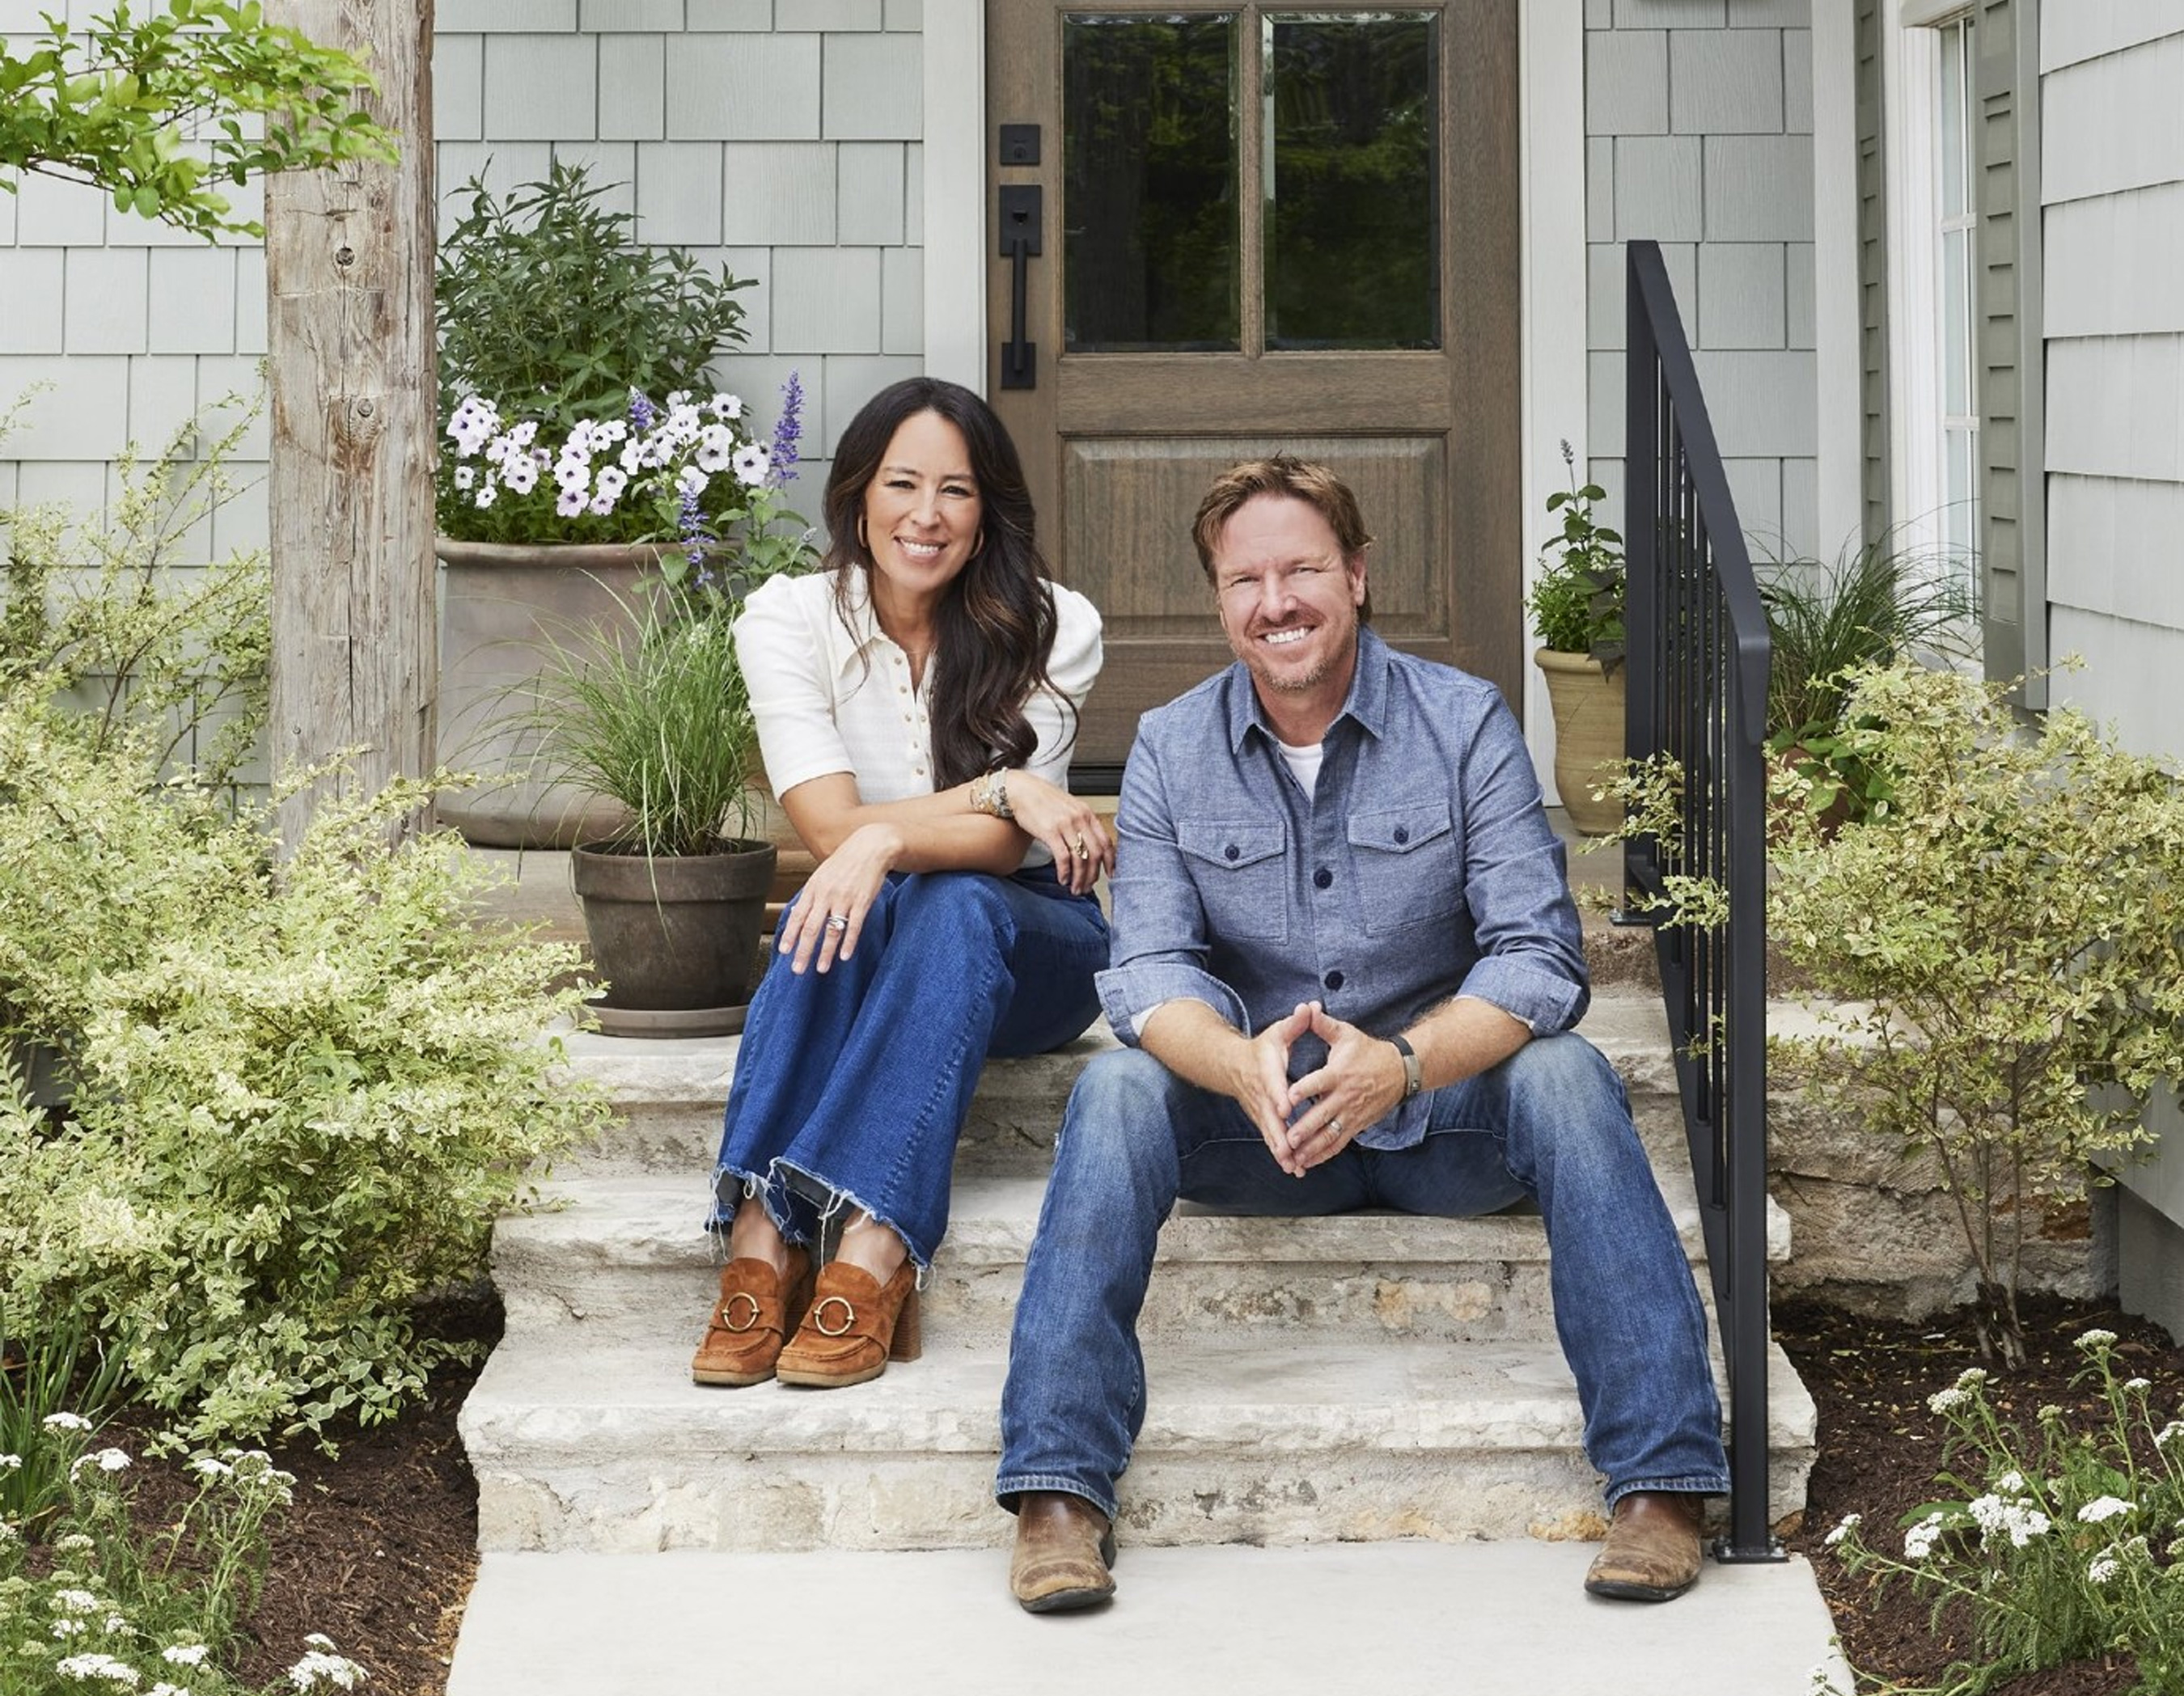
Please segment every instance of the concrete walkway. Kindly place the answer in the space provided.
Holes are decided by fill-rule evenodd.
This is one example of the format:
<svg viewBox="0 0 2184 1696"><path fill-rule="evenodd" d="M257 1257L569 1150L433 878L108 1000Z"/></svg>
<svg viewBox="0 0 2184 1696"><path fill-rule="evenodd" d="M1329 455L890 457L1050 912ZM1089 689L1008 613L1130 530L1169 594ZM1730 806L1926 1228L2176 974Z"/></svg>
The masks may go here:
<svg viewBox="0 0 2184 1696"><path fill-rule="evenodd" d="M1814 1696L1818 1670L1851 1690L1811 1569L1803 1563L1709 1567L1693 1592L1665 1607L1602 1602L1583 1594L1580 1580L1596 1545L1514 1542L1329 1543L1298 1548L1124 1548L1116 1603L1100 1612L1033 1618L1007 1598L1006 1552L573 1554L487 1554L461 1631L448 1696L619 1696L621 1693L864 1688L896 1696L1145 1696L1234 1691L1263 1696L1449 1692L1491 1696Z"/></svg>

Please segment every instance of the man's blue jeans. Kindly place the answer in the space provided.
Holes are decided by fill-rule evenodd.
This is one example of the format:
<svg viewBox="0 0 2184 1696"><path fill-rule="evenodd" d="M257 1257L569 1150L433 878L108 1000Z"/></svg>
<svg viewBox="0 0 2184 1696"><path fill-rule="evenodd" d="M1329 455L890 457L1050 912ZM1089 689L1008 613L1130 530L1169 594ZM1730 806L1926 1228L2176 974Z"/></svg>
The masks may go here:
<svg viewBox="0 0 2184 1696"><path fill-rule="evenodd" d="M813 1243L824 1211L845 1202L863 1208L903 1237L919 1267L928 1265L946 1231L955 1145L986 1058L1044 1053L1082 1034L1099 1012L1093 975L1106 964L1108 927L1094 898L1070 895L1044 867L1004 878L971 871L891 876L877 896L851 959L799 975L775 959L753 997L725 1115L712 1224L725 1227L744 1193L756 1193L789 1242Z"/></svg>
<svg viewBox="0 0 2184 1696"><path fill-rule="evenodd" d="M1117 1486L1145 1414L1147 1385L1135 1329L1162 1226L1178 1196L1236 1214L1305 1215L1378 1207L1436 1216L1475 1216L1534 1196L1547 1226L1556 1328L1579 1387L1588 1458L1606 1477L1608 1502L1638 1489L1721 1493L1729 1487L1703 1315L1686 1259L1634 1127L1619 1078L1590 1043L1567 1033L1535 1040L1490 1071L1433 1093L1428 1134L1418 1146L1390 1152L1351 1146L1301 1179L1284 1175L1236 1103L1183 1082L1142 1050L1104 1054L1082 1074L1067 1110L1015 1324L1001 1411L1002 1456L995 1490L1005 1507L1026 1490L1072 1493L1114 1518Z"/></svg>

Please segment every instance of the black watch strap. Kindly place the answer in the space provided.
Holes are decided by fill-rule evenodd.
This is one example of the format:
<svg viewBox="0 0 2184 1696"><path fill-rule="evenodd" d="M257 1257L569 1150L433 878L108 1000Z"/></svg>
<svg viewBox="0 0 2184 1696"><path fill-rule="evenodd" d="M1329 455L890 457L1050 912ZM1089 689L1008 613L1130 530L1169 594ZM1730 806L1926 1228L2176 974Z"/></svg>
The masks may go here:
<svg viewBox="0 0 2184 1696"><path fill-rule="evenodd" d="M1407 1100L1418 1094L1422 1087L1422 1065L1412 1046L1403 1036L1397 1034L1388 1038L1401 1057L1405 1074L1404 1100Z"/></svg>

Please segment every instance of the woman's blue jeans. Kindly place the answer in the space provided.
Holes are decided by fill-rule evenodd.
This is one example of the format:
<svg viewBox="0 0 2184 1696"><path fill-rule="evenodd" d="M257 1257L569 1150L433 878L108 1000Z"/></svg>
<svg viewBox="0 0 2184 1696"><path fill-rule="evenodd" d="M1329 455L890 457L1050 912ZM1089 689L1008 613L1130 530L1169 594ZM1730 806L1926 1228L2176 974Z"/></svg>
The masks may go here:
<svg viewBox="0 0 2184 1696"><path fill-rule="evenodd" d="M1103 1054L1085 1069L1068 1105L1016 1318L1001 1410L1002 1455L995 1490L1004 1506L1027 1490L1072 1493L1114 1517L1117 1486L1145 1415L1147 1383L1135 1329L1162 1226L1178 1196L1236 1214L1308 1216L1374 1207L1437 1216L1472 1217L1534 1196L1547 1226L1556 1329L1580 1389L1587 1457L1606 1477L1607 1501L1639 1489L1720 1493L1729 1486L1704 1318L1686 1259L1634 1127L1619 1077L1583 1037L1565 1034L1536 1039L1489 1072L1432 1093L1428 1134L1418 1146L1390 1152L1351 1146L1299 1179L1283 1173L1236 1103L1184 1082L1142 1050Z"/></svg>
<svg viewBox="0 0 2184 1696"><path fill-rule="evenodd" d="M823 1215L845 1203L864 1209L902 1237L918 1266L926 1267L946 1232L954 1149L985 1059L1045 1053L1079 1036L1099 1012L1093 975L1107 964L1108 926L1094 898L1071 895L1045 867L1005 877L967 871L890 876L873 903L852 958L800 974L773 960L751 1002L725 1114L712 1224L725 1226L744 1194L755 1193L788 1241L815 1243Z"/></svg>

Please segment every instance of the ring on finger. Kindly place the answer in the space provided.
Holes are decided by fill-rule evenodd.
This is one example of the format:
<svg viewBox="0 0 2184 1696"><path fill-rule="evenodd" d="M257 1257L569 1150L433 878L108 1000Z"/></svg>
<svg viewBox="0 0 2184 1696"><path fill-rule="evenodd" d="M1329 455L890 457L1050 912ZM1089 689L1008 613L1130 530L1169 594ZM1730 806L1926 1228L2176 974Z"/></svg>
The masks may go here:
<svg viewBox="0 0 2184 1696"><path fill-rule="evenodd" d="M830 931L838 932L845 931L849 923L848 917L840 914L832 914L827 916L825 921L825 928Z"/></svg>
<svg viewBox="0 0 2184 1696"><path fill-rule="evenodd" d="M1339 1115L1331 1117L1328 1122L1328 1130L1336 1136L1342 1134L1342 1120Z"/></svg>
<svg viewBox="0 0 2184 1696"><path fill-rule="evenodd" d="M1080 859L1089 858L1089 851L1085 839L1081 833L1073 836L1069 839L1075 857Z"/></svg>

